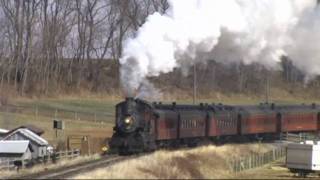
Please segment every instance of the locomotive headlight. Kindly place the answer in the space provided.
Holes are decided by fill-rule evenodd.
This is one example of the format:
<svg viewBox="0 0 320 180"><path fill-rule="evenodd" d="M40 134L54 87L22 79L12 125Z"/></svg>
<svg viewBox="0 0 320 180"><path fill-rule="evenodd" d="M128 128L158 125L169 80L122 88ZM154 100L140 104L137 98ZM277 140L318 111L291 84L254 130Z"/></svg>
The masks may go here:
<svg viewBox="0 0 320 180"><path fill-rule="evenodd" d="M131 124L132 122L132 117L128 117L126 118L125 118L124 122L127 124Z"/></svg>
<svg viewBox="0 0 320 180"><path fill-rule="evenodd" d="M125 118L124 121L125 126L130 127L133 123L133 117L131 116L129 116Z"/></svg>

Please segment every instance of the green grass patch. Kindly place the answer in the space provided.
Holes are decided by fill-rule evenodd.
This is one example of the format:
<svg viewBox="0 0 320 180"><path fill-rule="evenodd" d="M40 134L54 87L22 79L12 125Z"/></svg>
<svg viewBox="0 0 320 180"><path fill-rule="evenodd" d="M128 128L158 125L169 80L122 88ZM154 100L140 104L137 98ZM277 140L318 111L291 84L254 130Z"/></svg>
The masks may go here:
<svg viewBox="0 0 320 180"><path fill-rule="evenodd" d="M51 109L59 109L69 111L85 112L90 113L95 113L93 112L100 113L114 113L114 109L115 105L120 101L109 101L86 99L61 99L55 100L47 99L49 100L43 99L45 100L25 101L17 101L16 104L18 105L30 107L35 107Z"/></svg>

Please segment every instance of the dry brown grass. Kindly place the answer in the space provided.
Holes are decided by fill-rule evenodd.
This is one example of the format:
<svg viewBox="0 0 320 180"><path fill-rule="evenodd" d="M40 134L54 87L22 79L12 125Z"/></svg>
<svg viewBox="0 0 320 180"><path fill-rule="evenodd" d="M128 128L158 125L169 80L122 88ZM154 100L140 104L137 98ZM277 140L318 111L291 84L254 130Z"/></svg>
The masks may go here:
<svg viewBox="0 0 320 180"><path fill-rule="evenodd" d="M106 168L102 168L72 177L76 179L116 179L120 178L131 179L188 179L193 178L197 179L210 178L234 178L234 175L229 171L229 167L227 161L228 159L255 153L262 153L270 150L274 146L266 144L260 145L256 144L238 145L234 145L214 146L215 145L204 146L192 149L185 149L172 151L162 150L156 152L142 157L122 162Z"/></svg>
<svg viewBox="0 0 320 180"><path fill-rule="evenodd" d="M57 168L66 167L71 165L78 164L84 162L93 160L101 158L100 157L100 155L96 154L88 156L80 156L73 159L65 159L58 161L56 162L58 163L52 163L42 164L36 165L31 168L28 168L22 169L18 172L14 171L15 170L10 171L6 170L0 170L0 179L4 177L7 177L20 175L24 175L36 173L43 171L57 169Z"/></svg>

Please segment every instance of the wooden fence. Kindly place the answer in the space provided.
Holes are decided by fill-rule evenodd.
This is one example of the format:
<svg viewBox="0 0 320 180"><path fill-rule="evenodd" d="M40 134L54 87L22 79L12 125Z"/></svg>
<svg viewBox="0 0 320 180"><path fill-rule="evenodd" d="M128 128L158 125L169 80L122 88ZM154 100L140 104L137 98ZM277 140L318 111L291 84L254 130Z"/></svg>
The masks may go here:
<svg viewBox="0 0 320 180"><path fill-rule="evenodd" d="M80 150L76 149L73 150L61 151L53 153L54 154L50 155L46 158L45 159L47 160L37 161L40 162L46 162L50 161L54 162L57 160L61 159L65 159L70 158L70 159L75 158L79 156L80 156ZM22 165L22 167L24 167L31 162L30 161L29 159L12 159L10 160L0 161L0 170L14 170L16 166L15 167L15 162L20 161Z"/></svg>
<svg viewBox="0 0 320 180"><path fill-rule="evenodd" d="M33 106L25 106L19 105L21 106L13 105L8 105L4 106L0 106L0 112L12 113L23 114L34 116L35 120L42 116L47 117L54 119L64 119L82 121L89 121L97 123L111 123L114 118L114 113L109 111L110 112L96 112L80 111L67 109L57 108L45 107L37 106L31 107Z"/></svg>
<svg viewBox="0 0 320 180"><path fill-rule="evenodd" d="M22 165L28 164L26 163L29 163L29 160L25 159L26 160L18 159L14 159L10 160L0 161L0 170L13 170L15 169L15 165L14 163L15 161L19 161L23 164Z"/></svg>
<svg viewBox="0 0 320 180"><path fill-rule="evenodd" d="M61 159L70 158L74 158L80 156L80 150L76 149L74 150L67 151L69 150L64 151L60 151L55 153L56 157L56 159Z"/></svg>
<svg viewBox="0 0 320 180"><path fill-rule="evenodd" d="M282 135L281 133L281 138L279 139L292 142L298 142L296 143L307 141L305 140L310 140L315 141L319 140L318 135L310 133L300 133L296 134L292 133L283 133Z"/></svg>
<svg viewBox="0 0 320 180"><path fill-rule="evenodd" d="M254 168L263 166L264 165L279 159L285 156L286 152L285 146L280 148L277 148L265 153L261 154L256 154L250 155L246 157L242 157L238 159L229 161L230 169L235 173Z"/></svg>

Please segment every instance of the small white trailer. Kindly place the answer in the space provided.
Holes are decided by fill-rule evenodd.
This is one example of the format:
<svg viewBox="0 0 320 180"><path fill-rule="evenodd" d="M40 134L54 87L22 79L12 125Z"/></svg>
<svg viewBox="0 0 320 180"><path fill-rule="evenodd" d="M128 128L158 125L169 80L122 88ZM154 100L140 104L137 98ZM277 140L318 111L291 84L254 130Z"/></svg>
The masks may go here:
<svg viewBox="0 0 320 180"><path fill-rule="evenodd" d="M286 159L286 165L289 170L294 173L298 173L300 177L305 177L310 173L315 173L320 174L320 143L319 141L316 145L311 141L307 141L307 142L299 144L293 143L292 144L288 144L287 148Z"/></svg>

